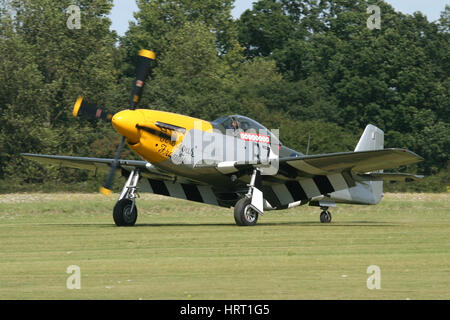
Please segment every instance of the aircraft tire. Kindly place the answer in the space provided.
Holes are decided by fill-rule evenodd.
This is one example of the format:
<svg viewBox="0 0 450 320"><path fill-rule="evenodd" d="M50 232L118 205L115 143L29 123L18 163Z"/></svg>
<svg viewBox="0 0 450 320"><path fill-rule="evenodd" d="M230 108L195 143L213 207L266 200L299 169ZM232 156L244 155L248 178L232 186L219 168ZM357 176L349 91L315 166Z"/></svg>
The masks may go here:
<svg viewBox="0 0 450 320"><path fill-rule="evenodd" d="M235 221L238 226L251 226L256 225L258 218L258 213L254 212L254 211L251 207L250 209L251 199L244 197L237 202L234 208L234 217Z"/></svg>
<svg viewBox="0 0 450 320"><path fill-rule="evenodd" d="M113 217L114 221L117 226L132 226L136 223L138 213L135 205L132 212L130 212L130 210L132 205L132 201L129 199L122 199L117 202L114 208L113 213Z"/></svg>
<svg viewBox="0 0 450 320"><path fill-rule="evenodd" d="M332 219L331 213L328 211L322 211L320 215L320 222L323 223L330 223Z"/></svg>

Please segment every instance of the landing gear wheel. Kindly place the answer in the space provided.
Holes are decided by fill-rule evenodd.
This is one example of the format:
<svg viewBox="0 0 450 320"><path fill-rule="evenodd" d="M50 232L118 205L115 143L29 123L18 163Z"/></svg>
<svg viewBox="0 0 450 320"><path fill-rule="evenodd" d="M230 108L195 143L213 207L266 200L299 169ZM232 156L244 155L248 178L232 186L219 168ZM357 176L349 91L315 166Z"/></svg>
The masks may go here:
<svg viewBox="0 0 450 320"><path fill-rule="evenodd" d="M332 219L331 213L328 211L322 211L320 215L320 222L323 223L330 223Z"/></svg>
<svg viewBox="0 0 450 320"><path fill-rule="evenodd" d="M256 225L258 218L258 213L250 206L251 202L251 199L244 197L237 202L234 208L234 217L235 221L238 226L251 226Z"/></svg>
<svg viewBox="0 0 450 320"><path fill-rule="evenodd" d="M113 211L113 217L114 221L117 226L133 226L135 223L137 219L137 209L135 205L132 211L131 209L132 207L132 200L128 199L120 199L116 204Z"/></svg>

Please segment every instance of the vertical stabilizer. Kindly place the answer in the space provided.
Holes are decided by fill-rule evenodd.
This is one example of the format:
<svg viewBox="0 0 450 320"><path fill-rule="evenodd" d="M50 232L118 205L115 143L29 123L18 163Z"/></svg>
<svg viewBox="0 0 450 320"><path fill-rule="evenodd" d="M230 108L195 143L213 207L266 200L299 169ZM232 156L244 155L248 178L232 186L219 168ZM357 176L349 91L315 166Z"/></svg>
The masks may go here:
<svg viewBox="0 0 450 320"><path fill-rule="evenodd" d="M354 151L366 151L384 149L384 132L380 129L373 125L368 124L365 129ZM371 181L369 182L365 182L365 184L368 184L370 189L373 194L375 203L377 203L381 200L383 192L383 181ZM376 172L383 172L381 170Z"/></svg>
<svg viewBox="0 0 450 320"><path fill-rule="evenodd" d="M369 124L366 127L354 151L361 151L378 150L384 148L384 132L380 129L373 125Z"/></svg>

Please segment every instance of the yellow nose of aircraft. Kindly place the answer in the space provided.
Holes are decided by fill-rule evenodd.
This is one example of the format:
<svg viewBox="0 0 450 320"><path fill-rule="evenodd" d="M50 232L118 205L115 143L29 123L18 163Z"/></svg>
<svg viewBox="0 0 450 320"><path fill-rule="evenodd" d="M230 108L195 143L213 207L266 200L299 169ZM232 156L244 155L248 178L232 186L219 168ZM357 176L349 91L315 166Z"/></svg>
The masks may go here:
<svg viewBox="0 0 450 320"><path fill-rule="evenodd" d="M134 144L140 141L140 136L138 128L136 127L140 120L140 113L136 110L125 110L115 114L112 119L112 124L117 132L118 132L122 135L127 139L128 143Z"/></svg>

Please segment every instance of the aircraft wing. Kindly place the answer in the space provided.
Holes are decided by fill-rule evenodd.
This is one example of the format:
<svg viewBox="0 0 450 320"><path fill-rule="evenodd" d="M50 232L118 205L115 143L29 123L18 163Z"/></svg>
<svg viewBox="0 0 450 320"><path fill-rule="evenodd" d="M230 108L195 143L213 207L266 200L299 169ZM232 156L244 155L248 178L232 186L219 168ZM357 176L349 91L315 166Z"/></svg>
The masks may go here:
<svg viewBox="0 0 450 320"><path fill-rule="evenodd" d="M405 173L386 173L382 172L384 173L374 173L362 174L358 174L358 178L359 177L363 179L367 179L370 181L399 181L406 182L417 181L422 179L425 177L422 175L417 175Z"/></svg>
<svg viewBox="0 0 450 320"><path fill-rule="evenodd" d="M107 173L114 159L110 158L102 158L80 157L56 155L48 155L38 154L22 153L21 155L26 158L44 164L54 165L80 169L84 169L98 172ZM172 176L158 169L151 164L145 161L133 160L119 160L118 170L124 169L128 171L134 170L136 168L140 168L141 174L150 178L168 179L168 180L172 179Z"/></svg>
<svg viewBox="0 0 450 320"><path fill-rule="evenodd" d="M404 149L393 149L385 149L365 151L348 152L313 155L304 155L296 157L279 158L280 166L286 165L290 168L295 169L299 175L326 175L330 173L335 173L347 170L357 173L362 173L393 168L403 165L407 165L419 162L424 159L411 151Z"/></svg>
<svg viewBox="0 0 450 320"><path fill-rule="evenodd" d="M155 167L150 163L145 161L129 160L119 160L119 164L117 170L125 169L127 171L131 171L138 168L141 176L145 177L145 179L140 179L139 184L140 191L146 192L209 204L230 207L238 200L237 195L233 192L217 191L210 186L177 176L173 176ZM115 159L103 158L78 157L55 155L48 155L23 153L22 156L28 159L44 164L54 165L94 171L100 171L106 174Z"/></svg>

